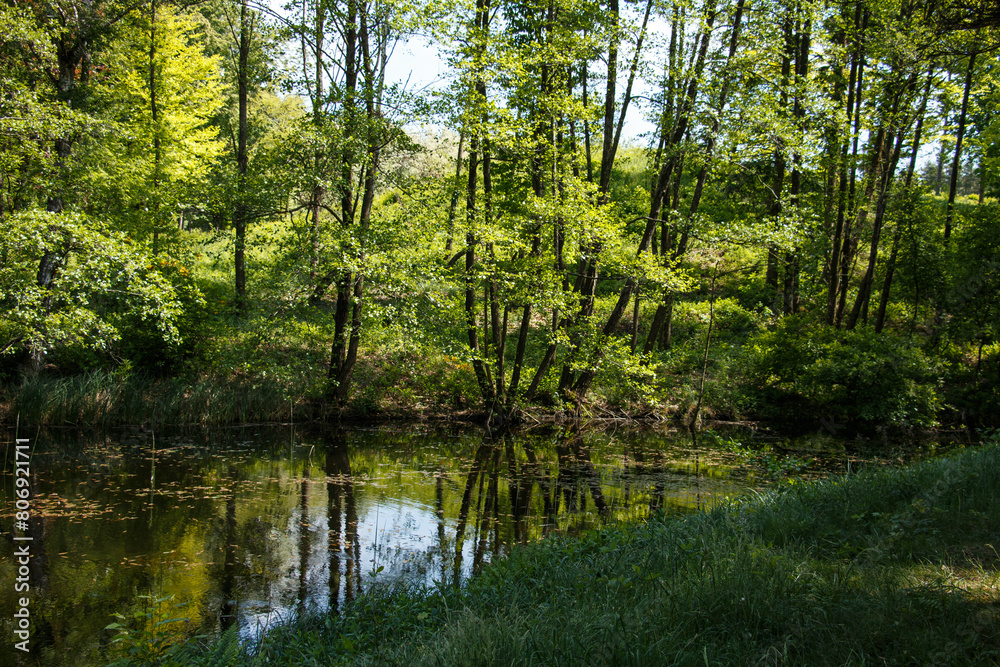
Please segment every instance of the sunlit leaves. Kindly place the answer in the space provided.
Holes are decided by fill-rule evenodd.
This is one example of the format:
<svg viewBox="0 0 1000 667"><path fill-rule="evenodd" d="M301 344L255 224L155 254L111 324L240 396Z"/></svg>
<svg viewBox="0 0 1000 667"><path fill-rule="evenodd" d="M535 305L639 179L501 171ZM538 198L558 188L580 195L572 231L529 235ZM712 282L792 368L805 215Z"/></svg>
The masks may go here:
<svg viewBox="0 0 1000 667"><path fill-rule="evenodd" d="M4 26L0 39L0 185L0 214L42 203L52 192L52 186L57 177L56 157L53 153L52 146L56 138L73 137L95 130L89 117L56 100L55 89L49 85L49 72L56 67L50 32L43 26L37 24L22 10L0 6L0 25Z"/></svg>
<svg viewBox="0 0 1000 667"><path fill-rule="evenodd" d="M0 269L0 301L4 306L2 320L6 339L0 342L0 349L7 353L27 347L39 355L60 347L73 346L107 350L118 336L118 325L123 317L136 317L168 341L176 341L178 334L175 324L181 309L172 287L154 268L152 262L123 233L110 231L105 225L72 213L53 214L37 210L30 210L9 216L0 240L0 254L5 260ZM37 275L43 256L56 264L55 277L47 287L39 285Z"/></svg>
<svg viewBox="0 0 1000 667"><path fill-rule="evenodd" d="M95 93L114 132L91 147L87 177L94 192L93 204L110 208L129 231L140 238L189 206L196 205L210 168L223 148L209 122L222 103L219 69L215 59L205 57L198 46L193 21L164 7L159 9L156 24L150 24L148 17L136 15L119 40L113 43L107 55L108 68ZM158 117L153 118L150 84L150 39L155 40L154 81Z"/></svg>

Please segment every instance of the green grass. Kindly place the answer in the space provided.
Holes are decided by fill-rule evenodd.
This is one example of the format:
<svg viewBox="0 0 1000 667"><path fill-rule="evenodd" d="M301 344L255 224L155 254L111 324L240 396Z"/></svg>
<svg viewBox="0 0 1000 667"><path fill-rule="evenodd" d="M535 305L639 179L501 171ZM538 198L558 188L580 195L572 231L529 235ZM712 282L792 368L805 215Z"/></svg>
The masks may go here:
<svg viewBox="0 0 1000 667"><path fill-rule="evenodd" d="M191 382L173 378L161 379L141 374L122 376L112 372L96 370L64 378L43 376L24 379L20 384L3 388L4 400L0 400L0 421L30 425L60 426L64 425L105 427L126 424L192 424L215 425L237 423L274 422L311 418L313 408L304 392L279 381L260 378L241 380L218 378L202 378Z"/></svg>
<svg viewBox="0 0 1000 667"><path fill-rule="evenodd" d="M704 513L609 527L574 541L553 539L518 549L460 590L374 590L337 616L312 616L270 631L252 653L233 654L231 664L278 665L695 665L996 664L1000 659L1000 604L997 544L1000 528L1000 449L995 443L903 469L883 469L825 482L792 485ZM208 664L204 646L171 651L168 664ZM226 647L216 643L210 651L220 655Z"/></svg>

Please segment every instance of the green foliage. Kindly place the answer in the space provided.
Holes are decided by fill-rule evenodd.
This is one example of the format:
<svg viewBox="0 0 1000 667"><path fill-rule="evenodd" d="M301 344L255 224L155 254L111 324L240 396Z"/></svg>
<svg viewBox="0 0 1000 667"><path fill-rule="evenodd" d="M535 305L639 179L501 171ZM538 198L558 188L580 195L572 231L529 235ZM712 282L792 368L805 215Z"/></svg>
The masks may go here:
<svg viewBox="0 0 1000 667"><path fill-rule="evenodd" d="M0 185L0 221L11 212L44 205L48 196L60 185L58 160L51 146L59 138L88 133L99 133L100 129L90 116L58 99L54 88L44 85L44 72L57 68L53 42L53 26L38 23L26 8L4 5L0 10L0 25L4 26L0 41Z"/></svg>
<svg viewBox="0 0 1000 667"><path fill-rule="evenodd" d="M743 341L751 334L762 328L765 323L762 315L746 309L734 298L727 297L714 300L714 313L713 338L722 341ZM703 337L709 318L709 301L681 301L674 306L673 325L674 336L681 341L694 337Z"/></svg>
<svg viewBox="0 0 1000 667"><path fill-rule="evenodd" d="M951 252L947 290L945 296L948 312L952 314L951 326L954 338L978 343L996 341L1000 335L1000 257L1000 238L997 221L1000 216L1000 204L994 203L973 207L960 217Z"/></svg>
<svg viewBox="0 0 1000 667"><path fill-rule="evenodd" d="M289 128L294 126L303 115L302 102L298 97L281 97L271 88L255 88L248 106L248 160L245 181L241 184L236 161L230 157L217 159L198 193L200 200L195 208L185 211L186 223L196 226L223 228L230 226L236 208L242 205L253 222L269 222L272 216L286 207L291 177L294 171L290 166ZM238 111L234 100L228 100L229 106L221 108L215 122L221 126L220 136L231 148L236 146L238 131Z"/></svg>
<svg viewBox="0 0 1000 667"><path fill-rule="evenodd" d="M601 390L597 394L613 407L628 410L657 403L658 394L655 383L656 367L650 363L650 356L631 352L628 340L622 338L610 338L606 340L598 339L597 344L602 346L602 353L597 373L597 383Z"/></svg>
<svg viewBox="0 0 1000 667"><path fill-rule="evenodd" d="M970 52L988 46L993 33L937 31L935 12L902 12L891 2L866 7L864 41L847 5L833 12L816 4L767 3L738 21L736 0L649 5L499 0L483 3L292 3L280 30L245 3L211 0L190 11L155 2L139 9L112 2L67 0L0 9L0 222L13 233L0 241L0 345L4 374L16 384L23 367L163 376L193 383L233 382L295 403L332 398L365 412L465 408L496 393L507 409L521 410L536 370L540 381L533 400L551 406L600 404L635 413L694 405L708 314L705 290L693 294L693 277L722 254L704 400L708 414L844 419L868 426L933 424L946 398L954 416L974 423L995 421L1000 372L996 204L979 205L966 178L960 185L950 243L943 240L945 199L900 184L920 113L925 152L933 143L943 168L950 162ZM896 260L883 337L788 321L763 334L760 329L790 312L823 314L834 273L835 236L846 230L843 295L849 313L855 297L866 325L893 252ZM996 187L997 67L982 55L971 77L964 168ZM434 36L453 69L452 85L420 100L385 77L393 43L407 29ZM625 284L641 290L638 349L665 289L675 296L672 349L633 354ZM615 131L638 105L606 82L626 80L633 69L652 91L642 109L656 124L645 149ZM225 228L247 229L247 299L232 300L233 257L245 248ZM248 86L246 164L223 156L238 152L240 71ZM427 119L449 128L438 138L416 137L415 123ZM170 253L150 260L140 250L153 234ZM38 268L55 266L55 283L38 289ZM863 60L866 71L849 94L850 73ZM264 414L234 400L224 412ZM355 364L361 372L352 397L347 390ZM856 127L847 99L862 101ZM889 127L897 152L879 144ZM522 384L505 393L517 365ZM209 244L192 226L219 233ZM873 275L861 278L873 249ZM666 166L664 192L653 193Z"/></svg>
<svg viewBox="0 0 1000 667"><path fill-rule="evenodd" d="M238 326L229 327L200 352L204 361L203 370L222 376L228 375L249 382L273 383L312 395L321 393L326 360L326 323L320 318L304 316L300 313L291 312L279 320L269 318L264 314L255 314Z"/></svg>
<svg viewBox="0 0 1000 667"><path fill-rule="evenodd" d="M887 334L878 335L866 328L845 332L811 324L803 317L787 317L773 330L750 337L744 353L741 387L757 401L756 409L771 417L790 420L826 418L857 423L866 427L887 426L929 426L934 424L940 404L939 389L941 371L936 362L903 338Z"/></svg>
<svg viewBox="0 0 1000 667"><path fill-rule="evenodd" d="M180 612L187 603L175 603L172 596L154 599L149 596L138 596L151 601L145 609L133 613L131 618L121 613L113 614L118 620L106 626L105 630L115 631L116 635L111 641L117 648L118 658L109 664L113 667L148 667L154 665L158 667L233 667L244 663L247 657L240 644L238 626L233 626L219 637L199 636L188 638L177 628L178 624L188 623L188 619L179 617L163 617Z"/></svg>
<svg viewBox="0 0 1000 667"><path fill-rule="evenodd" d="M177 220L187 208L204 208L204 202L199 200L205 191L210 167L223 150L215 129L208 124L222 103L218 63L200 52L193 20L162 5L153 25L146 15L133 13L124 27L120 38L113 42L105 55L108 65L107 75L102 77L95 92L95 100L115 130L88 146L86 180L92 193L88 205L94 210L110 211L118 226L129 231L135 239L147 239L154 230L160 234L178 230ZM150 82L151 39L155 45L155 81ZM151 85L155 87L157 115L153 117Z"/></svg>
<svg viewBox="0 0 1000 667"><path fill-rule="evenodd" d="M739 456L744 464L762 473L763 478L769 481L781 481L792 482L788 477L802 472L812 463L812 459L805 459L791 453L783 453L766 443L761 446L753 447L746 445L732 437L726 437L710 429L698 436Z"/></svg>
<svg viewBox="0 0 1000 667"><path fill-rule="evenodd" d="M137 370L161 375L178 373L196 353L199 343L208 333L206 323L206 301L190 270L179 261L161 256L150 262L173 290L180 307L178 315L174 323L178 335L172 340L165 339L133 313L122 318L119 324L121 337L112 354L114 358L123 360Z"/></svg>
<svg viewBox="0 0 1000 667"><path fill-rule="evenodd" d="M177 322L181 315L182 305L175 290L139 248L124 234L110 231L101 223L73 213L54 214L36 210L31 210L9 216L4 236L0 237L0 255L5 259L0 271L0 300L6 307L0 316L7 338L0 343L5 354L24 347L40 358L54 350L75 347L107 351L121 335L126 319L142 325L149 333L168 343L178 342ZM43 257L49 262L54 276L48 286L39 285L38 275Z"/></svg>
<svg viewBox="0 0 1000 667"><path fill-rule="evenodd" d="M442 411L463 410L475 405L478 389L471 365L461 358L441 353L432 347L409 344L400 346L383 346L375 349L371 355L363 361L357 372L355 392L350 407L359 413L371 416L382 413L391 415L409 411L437 412Z"/></svg>
<svg viewBox="0 0 1000 667"><path fill-rule="evenodd" d="M121 613L112 614L118 620L106 626L104 630L111 630L116 633L111 644L118 644L123 656L122 660L112 663L121 667L134 664L158 664L171 652L171 648L184 640L185 634L180 626L189 623L189 619L176 616L187 603L177 603L172 596L156 598L146 595L140 595L138 600L145 600L142 607L128 616Z"/></svg>
<svg viewBox="0 0 1000 667"><path fill-rule="evenodd" d="M247 657L240 643L239 626L235 625L213 642L206 638L191 640L184 644L172 648L162 663L163 667L185 666L190 667L235 667L246 663Z"/></svg>

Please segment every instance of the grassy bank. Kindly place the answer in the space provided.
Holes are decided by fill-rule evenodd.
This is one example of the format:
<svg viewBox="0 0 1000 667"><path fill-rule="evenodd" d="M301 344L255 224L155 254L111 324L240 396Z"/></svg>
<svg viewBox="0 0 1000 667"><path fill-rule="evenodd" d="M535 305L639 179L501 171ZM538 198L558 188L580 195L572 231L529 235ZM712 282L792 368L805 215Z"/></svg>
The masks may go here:
<svg viewBox="0 0 1000 667"><path fill-rule="evenodd" d="M996 664L1000 657L1000 581L997 537L1000 533L1000 447L994 434L991 444L901 469L884 469L814 484L797 484L704 513L607 528L575 541L553 539L515 550L507 560L491 566L463 590L377 591L361 599L340 616L313 616L270 632L252 655L239 653L231 635L205 649L192 644L166 661L203 665L223 656L232 664L279 665L344 664L467 665L516 664L701 664Z"/></svg>
<svg viewBox="0 0 1000 667"><path fill-rule="evenodd" d="M174 378L158 378L144 374L121 375L103 370L95 370L68 377L37 376L25 378L18 384L0 388L0 422L54 426L97 426L185 424L220 425L236 423L280 422L313 418L314 408L306 394L278 381L259 378L241 380L205 378L193 381Z"/></svg>

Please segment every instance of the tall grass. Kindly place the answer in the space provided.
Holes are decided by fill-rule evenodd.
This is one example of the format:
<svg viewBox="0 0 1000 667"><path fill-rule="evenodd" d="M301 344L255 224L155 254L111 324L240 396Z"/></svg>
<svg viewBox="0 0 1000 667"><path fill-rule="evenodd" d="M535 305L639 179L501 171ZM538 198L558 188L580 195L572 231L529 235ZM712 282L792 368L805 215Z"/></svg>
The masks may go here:
<svg viewBox="0 0 1000 667"><path fill-rule="evenodd" d="M997 664L1000 660L1000 578L996 539L1000 532L1000 448L995 444L900 470L881 470L833 481L789 486L769 494L676 519L610 527L577 540L548 540L514 551L509 558L488 568L464 589L371 591L339 616L310 616L269 632L258 646L241 654L234 664L483 665L693 665ZM199 654L190 646L173 659L199 664Z"/></svg>
<svg viewBox="0 0 1000 667"><path fill-rule="evenodd" d="M101 370L63 378L39 376L25 379L19 384L4 388L5 399L0 404L6 406L6 414L0 413L0 419L11 422L17 417L22 424L48 425L107 426L126 424L196 424L213 425L287 420L311 417L312 407L305 392L273 380L237 380L217 378L204 378L189 382L174 378L162 379L140 374L124 376Z"/></svg>

